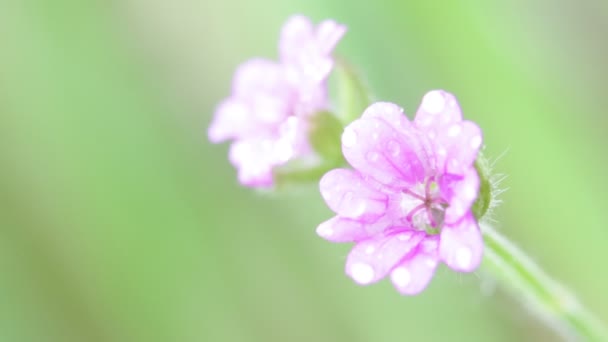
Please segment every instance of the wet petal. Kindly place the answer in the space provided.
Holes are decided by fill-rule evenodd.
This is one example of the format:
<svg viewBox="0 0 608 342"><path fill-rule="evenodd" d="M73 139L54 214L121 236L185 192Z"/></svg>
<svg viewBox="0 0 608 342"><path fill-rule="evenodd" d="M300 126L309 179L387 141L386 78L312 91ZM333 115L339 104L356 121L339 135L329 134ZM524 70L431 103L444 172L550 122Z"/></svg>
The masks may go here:
<svg viewBox="0 0 608 342"><path fill-rule="evenodd" d="M394 267L398 263L416 247L423 237L424 233L412 231L404 231L402 232L383 235L358 242L351 251L347 259L346 268L346 273L358 283L364 285L378 281L387 275Z"/></svg>
<svg viewBox="0 0 608 342"><path fill-rule="evenodd" d="M362 173L375 179L380 183L398 188L411 186L424 180L426 160L417 154L422 152L419 143L414 135L408 135L397 130L386 121L379 118L371 118L363 118L355 121L345 128L342 137L342 148L344 156L351 165Z"/></svg>
<svg viewBox="0 0 608 342"><path fill-rule="evenodd" d="M403 109L395 104L387 102L378 102L369 106L364 112L360 118L373 118L382 120L386 122L390 125L395 129L399 131L404 131L405 134L409 134L412 129L411 124L408 119L405 115Z"/></svg>
<svg viewBox="0 0 608 342"><path fill-rule="evenodd" d="M436 144L438 151L441 150L448 152L438 160L438 167L448 173L461 174L473 165L478 155L479 150L482 144L482 134L480 128L474 123L467 120L462 122L453 124L442 131L439 135Z"/></svg>
<svg viewBox="0 0 608 342"><path fill-rule="evenodd" d="M472 206L478 196L480 183L478 174L474 167L470 167L463 176L455 178L447 176L442 177L440 186L442 199L443 198L448 201L448 207L445 214L445 222L448 224L454 223L460 221L462 217L469 213Z"/></svg>
<svg viewBox="0 0 608 342"><path fill-rule="evenodd" d="M361 240L369 237L369 235L361 222L356 220L343 218L339 216L336 216L322 223L318 226L316 231L318 235L332 242L352 242Z"/></svg>
<svg viewBox="0 0 608 342"><path fill-rule="evenodd" d="M387 196L373 187L361 177L359 173L351 170L343 169L334 169L323 176L320 182L320 190L323 197L327 204L333 211L342 216L347 218L360 219L367 221L372 221L384 214L387 206Z"/></svg>
<svg viewBox="0 0 608 342"><path fill-rule="evenodd" d="M442 90L434 90L425 94L417 112L414 121L417 127L418 127L429 132L434 132L435 129L447 126L452 123L459 122L462 120L462 115L460 107L455 97L451 94Z"/></svg>
<svg viewBox="0 0 608 342"><path fill-rule="evenodd" d="M402 262L392 270L390 275L392 283L399 292L406 295L415 295L423 291L432 279L438 263L437 248L437 240L431 237L427 237L422 241L414 254Z"/></svg>
<svg viewBox="0 0 608 342"><path fill-rule="evenodd" d="M470 212L461 221L454 225L445 226L441 232L439 249L440 257L449 267L455 270L465 272L470 272L476 269L479 265L481 261L483 253L483 241L481 232L476 221Z"/></svg>

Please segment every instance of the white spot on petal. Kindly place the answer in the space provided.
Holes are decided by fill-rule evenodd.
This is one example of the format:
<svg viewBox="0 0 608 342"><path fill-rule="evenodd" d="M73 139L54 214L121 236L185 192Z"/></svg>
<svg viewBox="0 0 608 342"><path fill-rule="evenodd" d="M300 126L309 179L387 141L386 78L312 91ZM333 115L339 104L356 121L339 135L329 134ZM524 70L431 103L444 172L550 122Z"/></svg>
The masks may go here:
<svg viewBox="0 0 608 342"><path fill-rule="evenodd" d="M317 232L320 236L325 237L331 237L334 233L333 229L329 226L325 224L323 224L318 227Z"/></svg>
<svg viewBox="0 0 608 342"><path fill-rule="evenodd" d="M375 273L372 267L365 263L358 263L351 264L350 269L350 273L352 277L357 283L364 284L368 284L374 279Z"/></svg>
<svg viewBox="0 0 608 342"><path fill-rule="evenodd" d="M373 246L369 246L365 249L365 253L369 255L373 253L375 251L375 247Z"/></svg>
<svg viewBox="0 0 608 342"><path fill-rule="evenodd" d="M471 249L467 247L462 247L458 248L455 254L456 262L456 264L462 268L466 268L470 267L472 260L473 255Z"/></svg>
<svg viewBox="0 0 608 342"><path fill-rule="evenodd" d="M463 196L468 199L474 199L476 196L477 195L475 189L471 186L465 186L463 190Z"/></svg>
<svg viewBox="0 0 608 342"><path fill-rule="evenodd" d="M371 152L367 154L367 157L368 161L372 162L376 162L379 158L379 154L376 152Z"/></svg>
<svg viewBox="0 0 608 342"><path fill-rule="evenodd" d="M481 136L478 135L474 137L470 140L470 146L472 149L476 149L480 147L482 142L482 140Z"/></svg>
<svg viewBox="0 0 608 342"><path fill-rule="evenodd" d="M412 234L406 233L402 233L398 235L398 239L401 241L405 241L409 239L410 239L411 235Z"/></svg>
<svg viewBox="0 0 608 342"><path fill-rule="evenodd" d="M400 154L401 150L401 148L398 142L393 140L388 143L388 150L391 155L395 157L396 157Z"/></svg>
<svg viewBox="0 0 608 342"><path fill-rule="evenodd" d="M350 148L354 147L357 143L357 134L351 128L347 127L344 131L342 137L342 143L344 147Z"/></svg>
<svg viewBox="0 0 608 342"><path fill-rule="evenodd" d="M393 270L391 274L391 278L395 285L396 285L401 288L405 287L409 285L411 281L411 274L406 268L402 267L398 267Z"/></svg>
<svg viewBox="0 0 608 342"><path fill-rule="evenodd" d="M431 132L427 132L429 133L427 134L430 139L434 139L436 137L436 133L433 131L429 131Z"/></svg>
<svg viewBox="0 0 608 342"><path fill-rule="evenodd" d="M444 109L445 105L445 100L443 96L440 91L432 91L427 93L424 97L422 101L422 108L429 113L434 114L438 114Z"/></svg>
<svg viewBox="0 0 608 342"><path fill-rule="evenodd" d="M437 153L442 156L446 156L447 154L447 152L445 148L441 147L439 149L438 147Z"/></svg>
<svg viewBox="0 0 608 342"><path fill-rule="evenodd" d="M454 137L458 136L461 132L462 129L460 125L456 124L452 126L451 126L448 131L448 136L450 137Z"/></svg>

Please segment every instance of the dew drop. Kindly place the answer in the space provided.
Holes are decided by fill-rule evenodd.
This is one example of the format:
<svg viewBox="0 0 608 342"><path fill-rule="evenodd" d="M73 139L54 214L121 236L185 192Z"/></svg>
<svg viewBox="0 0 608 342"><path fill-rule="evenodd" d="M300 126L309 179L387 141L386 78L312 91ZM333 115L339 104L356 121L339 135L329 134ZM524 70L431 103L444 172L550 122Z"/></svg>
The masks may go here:
<svg viewBox="0 0 608 342"><path fill-rule="evenodd" d="M481 145L482 140L481 136L478 135L474 137L470 140L470 146L472 149L476 149L480 147Z"/></svg>
<svg viewBox="0 0 608 342"><path fill-rule="evenodd" d="M367 153L367 157L368 161L372 162L376 162L379 159L380 155L376 152L372 152L374 151Z"/></svg>
<svg viewBox="0 0 608 342"><path fill-rule="evenodd" d="M397 141L392 140L392 141L389 142L387 147L389 152L393 157L397 157L400 153L401 151L401 147Z"/></svg>
<svg viewBox="0 0 608 342"><path fill-rule="evenodd" d="M458 136L461 132L462 129L460 125L456 124L450 127L448 131L448 136L450 137L454 137Z"/></svg>
<svg viewBox="0 0 608 342"><path fill-rule="evenodd" d="M375 273L373 269L369 264L357 262L350 266L350 273L352 277L357 283L362 284L368 284L374 279Z"/></svg>
<svg viewBox="0 0 608 342"><path fill-rule="evenodd" d="M461 247L459 248L458 248L455 254L456 262L458 266L464 269L470 267L472 260L473 255L471 249L467 247Z"/></svg>
<svg viewBox="0 0 608 342"><path fill-rule="evenodd" d="M434 114L440 113L444 109L445 105L445 100L443 96L440 91L432 91L427 93L424 97L422 101L422 105L423 109L429 113Z"/></svg>
<svg viewBox="0 0 608 342"><path fill-rule="evenodd" d="M395 285L396 285L401 288L405 287L409 285L411 281L411 275L409 271L405 268L403 267L398 267L393 270L391 274L391 278Z"/></svg>
<svg viewBox="0 0 608 342"><path fill-rule="evenodd" d="M326 224L322 224L317 228L317 232L320 236L325 237L331 237L334 233L333 229L328 225Z"/></svg>
<svg viewBox="0 0 608 342"><path fill-rule="evenodd" d="M409 240L411 236L411 234L406 233L403 233L399 234L397 238L399 239L397 240L404 241Z"/></svg>
<svg viewBox="0 0 608 342"><path fill-rule="evenodd" d="M357 136L356 132L354 132L352 128L348 127L347 128L346 127L342 136L342 143L345 147L350 148L354 147L357 143Z"/></svg>

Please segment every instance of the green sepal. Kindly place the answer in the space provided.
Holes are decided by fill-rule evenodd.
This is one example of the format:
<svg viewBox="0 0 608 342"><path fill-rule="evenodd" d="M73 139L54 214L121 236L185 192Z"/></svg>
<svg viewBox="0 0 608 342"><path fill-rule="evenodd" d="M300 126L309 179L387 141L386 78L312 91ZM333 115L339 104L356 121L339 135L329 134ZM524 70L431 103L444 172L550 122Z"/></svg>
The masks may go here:
<svg viewBox="0 0 608 342"><path fill-rule="evenodd" d="M481 153L480 153L475 163L475 168L477 171L479 177L480 183L478 196L472 207L473 214L474 214L478 221L482 219L489 210L492 199L492 183L490 179L490 172L491 170L488 162Z"/></svg>

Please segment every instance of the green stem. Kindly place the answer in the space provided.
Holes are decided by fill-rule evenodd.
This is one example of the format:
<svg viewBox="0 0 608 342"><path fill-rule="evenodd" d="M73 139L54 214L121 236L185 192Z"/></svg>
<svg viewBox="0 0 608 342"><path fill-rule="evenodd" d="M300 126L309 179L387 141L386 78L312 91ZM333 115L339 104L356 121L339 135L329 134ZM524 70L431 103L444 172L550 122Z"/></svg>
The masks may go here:
<svg viewBox="0 0 608 342"><path fill-rule="evenodd" d="M552 328L568 340L574 339L588 341L608 341L608 333L598 319L584 307L577 300L569 291L545 274L542 269L518 248L487 224L481 224L486 247L484 261L484 266L490 270L506 288L516 296L521 298L524 304L528 307Z"/></svg>

